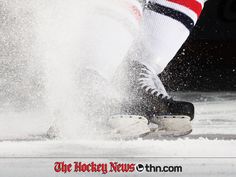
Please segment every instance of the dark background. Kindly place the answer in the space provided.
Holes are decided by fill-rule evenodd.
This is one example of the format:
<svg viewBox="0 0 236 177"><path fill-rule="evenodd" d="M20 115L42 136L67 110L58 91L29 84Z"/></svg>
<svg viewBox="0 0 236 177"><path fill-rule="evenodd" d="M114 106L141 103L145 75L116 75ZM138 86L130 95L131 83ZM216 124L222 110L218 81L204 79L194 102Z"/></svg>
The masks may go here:
<svg viewBox="0 0 236 177"><path fill-rule="evenodd" d="M184 91L188 90L205 91L229 91L233 90L236 91L236 0L209 0L206 4L201 16L195 28L192 32L189 38L173 60L161 75L162 80L169 90L180 90Z"/></svg>

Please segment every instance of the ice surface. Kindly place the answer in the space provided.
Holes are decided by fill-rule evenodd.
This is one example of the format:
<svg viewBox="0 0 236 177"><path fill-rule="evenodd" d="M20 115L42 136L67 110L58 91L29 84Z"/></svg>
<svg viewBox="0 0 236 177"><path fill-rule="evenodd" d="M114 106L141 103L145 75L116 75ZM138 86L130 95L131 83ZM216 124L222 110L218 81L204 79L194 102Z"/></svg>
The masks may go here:
<svg viewBox="0 0 236 177"><path fill-rule="evenodd" d="M0 142L0 157L6 157L0 159L1 164L15 166L17 171L21 172L21 176L26 175L22 170L26 164L31 173L35 173L40 176L41 174L48 175L53 175L52 168L54 162L60 160L65 160L71 162L75 160L90 162L95 160L100 161L109 161L138 162L158 164L181 164L186 169L182 176L187 176L191 174L191 176L234 176L236 173L235 169L236 161L236 150L235 152L236 142L235 117L236 111L236 93L232 92L216 93L196 93L175 93L176 97L193 101L196 107L196 117L193 123L194 130L192 134L184 138L170 139L142 140L142 139L127 141L118 140L114 141L101 139L87 140L73 139L75 140L52 140L40 139L47 129L47 121L34 121L26 116L25 120L18 122L17 118L12 117L11 122L5 122L1 124L1 128L8 126L15 126L16 130L18 124L25 126L18 133L24 135L26 140L22 139ZM5 174L14 176L15 172L10 172L10 167L4 169ZM13 157L26 157L14 159ZM167 176L171 176L175 174L167 174ZM156 174L145 174L151 176ZM5 128L5 136L7 131ZM32 127L29 129L26 127ZM1 115L2 122L3 118Z"/></svg>

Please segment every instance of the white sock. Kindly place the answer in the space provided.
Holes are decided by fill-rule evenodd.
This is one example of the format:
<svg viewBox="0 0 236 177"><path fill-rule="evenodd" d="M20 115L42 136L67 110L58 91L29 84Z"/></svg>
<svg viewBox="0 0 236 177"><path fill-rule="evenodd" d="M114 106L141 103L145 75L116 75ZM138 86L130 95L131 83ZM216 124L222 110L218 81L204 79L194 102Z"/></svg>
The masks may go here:
<svg viewBox="0 0 236 177"><path fill-rule="evenodd" d="M128 54L128 58L138 61L146 65L155 70L157 74L161 73L167 65L173 58L181 47L188 37L192 29L196 23L199 16L203 8L205 0L149 0L146 4L143 14L143 18L142 27L140 34L138 38L133 44Z"/></svg>

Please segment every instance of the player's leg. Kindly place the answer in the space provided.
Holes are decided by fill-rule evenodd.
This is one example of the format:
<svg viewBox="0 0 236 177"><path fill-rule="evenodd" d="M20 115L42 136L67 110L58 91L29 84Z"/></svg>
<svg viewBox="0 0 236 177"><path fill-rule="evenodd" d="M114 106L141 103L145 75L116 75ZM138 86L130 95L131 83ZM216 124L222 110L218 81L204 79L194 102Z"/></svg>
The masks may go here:
<svg viewBox="0 0 236 177"><path fill-rule="evenodd" d="M135 37L140 26L140 21L142 17L142 9L140 3L135 0L87 0L81 3L85 10L81 10L79 14L80 19L79 24L80 29L74 38L79 39L78 43L73 39L77 43L76 48L79 52L74 63L79 68L76 72L76 82L72 83L77 85L75 85L77 95L79 95L79 100L82 100L77 109L79 110L99 128L99 124L105 124L109 113L110 105L112 105L119 101L109 80L118 66L119 66L126 54L132 42ZM139 133L145 133L146 120L143 121L139 118L131 120L127 123L126 121L126 127L116 127L117 132L121 129L123 133L126 129L128 130L133 125L135 126L137 122L140 122L139 127L141 127ZM48 132L48 136L52 138L58 136L60 131L56 131L60 129L58 125L61 122L57 119L53 123ZM133 129L133 134L137 134L137 127ZM70 19L69 18L68 22L78 23ZM71 38L75 35L69 34ZM111 124L112 128L115 124ZM70 46L67 47L70 51ZM69 60L66 57L65 60ZM131 133L126 135L131 135Z"/></svg>
<svg viewBox="0 0 236 177"><path fill-rule="evenodd" d="M167 93L162 83L157 75L163 70L173 57L174 57L189 35L197 20L203 7L203 2L192 0L187 1L179 0L149 0L145 6L143 17L143 28L139 37L130 50L127 57L126 69L120 72L120 77L123 82L120 90L124 90L124 102L120 112L130 115L141 115L149 119L150 121L159 125L159 131L165 131L172 132L172 135L184 135L190 133L192 129L190 122L194 117L194 107L192 103L180 101L174 101Z"/></svg>
<svg viewBox="0 0 236 177"><path fill-rule="evenodd" d="M131 48L129 52L128 57L134 60L136 60L154 69L158 74L162 72L167 65L173 58L186 40L197 21L203 8L204 0L148 0L145 5L143 14L143 18L141 31L139 36Z"/></svg>
<svg viewBox="0 0 236 177"><path fill-rule="evenodd" d="M108 80L110 80L116 69L120 64L126 55L133 41L136 37L139 30L141 18L142 18L142 9L140 4L135 0L88 0L90 2L88 6L91 6L88 12L86 12L83 17L83 23L81 23L81 30L82 30L80 39L81 43L79 44L78 49L80 49L79 55L80 65L84 68L88 68L97 71L101 75Z"/></svg>

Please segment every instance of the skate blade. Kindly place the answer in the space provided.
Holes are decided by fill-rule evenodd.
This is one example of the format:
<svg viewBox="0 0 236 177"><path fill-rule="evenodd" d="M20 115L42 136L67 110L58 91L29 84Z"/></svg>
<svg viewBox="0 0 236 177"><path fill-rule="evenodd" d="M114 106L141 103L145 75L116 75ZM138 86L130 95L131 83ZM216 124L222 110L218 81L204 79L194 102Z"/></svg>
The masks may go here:
<svg viewBox="0 0 236 177"><path fill-rule="evenodd" d="M113 129L114 138L115 137L121 139L126 139L124 140L138 138L143 135L149 133L150 133L150 129L148 125L148 121L145 117L133 115L114 115L116 116L112 116L108 121L108 124L111 129Z"/></svg>
<svg viewBox="0 0 236 177"><path fill-rule="evenodd" d="M191 121L191 118L189 116L181 115L165 115L161 116L157 116L151 119L151 122L155 123L156 122L161 119L183 119Z"/></svg>
<svg viewBox="0 0 236 177"><path fill-rule="evenodd" d="M181 137L185 136L191 133L193 131L191 130L190 130L186 132L180 132L176 131L178 132L172 131L171 132L169 131L170 132L164 131L153 131L149 133L145 134L142 137L141 135L142 139L147 140L155 140L170 139L170 140Z"/></svg>
<svg viewBox="0 0 236 177"><path fill-rule="evenodd" d="M151 131L157 135L155 136L170 136L175 137L184 136L189 134L192 132L192 128L191 121L190 117L186 116L160 116L151 120L150 126ZM158 126L154 128L151 127L151 126L153 124Z"/></svg>

